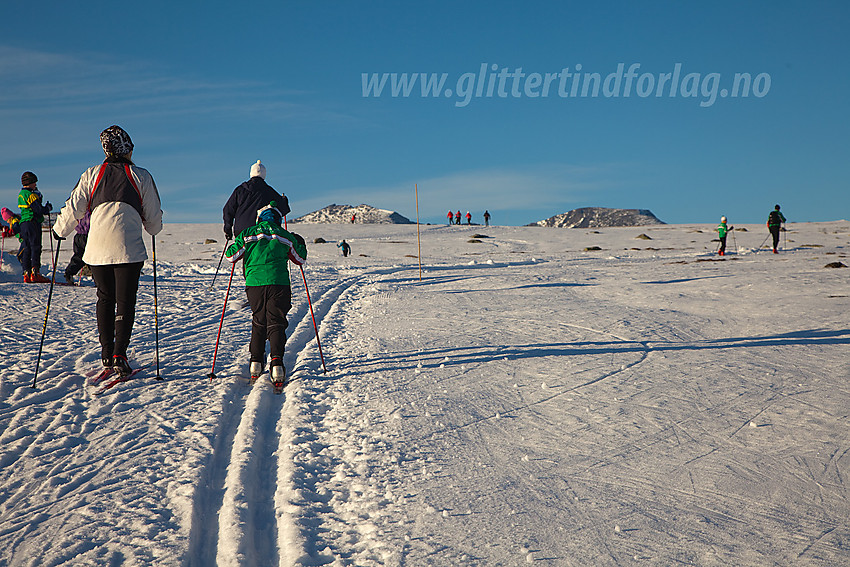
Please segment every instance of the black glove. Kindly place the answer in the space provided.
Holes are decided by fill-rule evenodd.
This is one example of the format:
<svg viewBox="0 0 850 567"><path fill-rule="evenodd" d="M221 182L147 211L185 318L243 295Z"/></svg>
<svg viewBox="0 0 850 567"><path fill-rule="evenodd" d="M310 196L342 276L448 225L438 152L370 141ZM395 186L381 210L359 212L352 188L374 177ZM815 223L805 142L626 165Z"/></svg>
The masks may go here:
<svg viewBox="0 0 850 567"><path fill-rule="evenodd" d="M60 241L67 240L63 237L60 237L53 229L52 234L54 239L58 241Z"/></svg>
<svg viewBox="0 0 850 567"><path fill-rule="evenodd" d="M51 212L53 208L51 203L49 202L47 202L44 207L47 212Z"/></svg>
<svg viewBox="0 0 850 567"><path fill-rule="evenodd" d="M233 238L232 234L232 230L229 226L225 226L223 230L225 236L228 241L232 239Z"/></svg>

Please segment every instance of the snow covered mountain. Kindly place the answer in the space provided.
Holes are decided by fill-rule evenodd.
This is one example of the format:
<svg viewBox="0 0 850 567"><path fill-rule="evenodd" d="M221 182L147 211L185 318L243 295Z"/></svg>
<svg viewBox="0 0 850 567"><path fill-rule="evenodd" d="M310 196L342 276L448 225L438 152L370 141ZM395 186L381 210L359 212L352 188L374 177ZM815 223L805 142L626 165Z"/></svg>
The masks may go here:
<svg viewBox="0 0 850 567"><path fill-rule="evenodd" d="M589 228L657 225L666 224L657 218L651 211L640 209L617 209L597 207L586 207L576 209L533 223L527 226L536 226L566 228Z"/></svg>
<svg viewBox="0 0 850 567"><path fill-rule="evenodd" d="M352 223L352 216L354 216L354 223L359 224L413 224L410 220L396 212L380 209L364 204L356 206L332 204L324 208L307 214L298 218L293 222L324 223Z"/></svg>

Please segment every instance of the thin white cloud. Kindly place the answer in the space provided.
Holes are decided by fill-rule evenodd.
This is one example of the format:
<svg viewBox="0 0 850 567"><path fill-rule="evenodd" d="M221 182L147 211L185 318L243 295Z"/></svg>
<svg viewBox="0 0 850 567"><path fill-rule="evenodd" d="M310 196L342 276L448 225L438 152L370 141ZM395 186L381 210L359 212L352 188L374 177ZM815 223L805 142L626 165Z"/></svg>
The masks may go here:
<svg viewBox="0 0 850 567"><path fill-rule="evenodd" d="M197 121L246 120L260 115L268 123L297 121L302 123L319 124L350 122L353 118L299 101L301 93L271 83L219 81L184 76L171 69L158 68L144 61L125 62L111 57L91 53L61 54L0 45L0 126L4 132L16 132L24 135L0 137L0 170L4 164L38 161L42 158L85 152L99 131L91 130L107 126L115 120L122 124L142 124L151 126L151 130L167 131L172 141L176 133L195 130ZM188 124L184 129L176 125L181 122Z"/></svg>

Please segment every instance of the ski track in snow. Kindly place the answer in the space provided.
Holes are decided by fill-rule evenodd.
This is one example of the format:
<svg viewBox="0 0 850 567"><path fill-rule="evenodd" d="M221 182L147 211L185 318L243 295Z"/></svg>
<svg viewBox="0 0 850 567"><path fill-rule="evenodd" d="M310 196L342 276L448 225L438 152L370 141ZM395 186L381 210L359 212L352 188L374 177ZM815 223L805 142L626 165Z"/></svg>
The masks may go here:
<svg viewBox="0 0 850 567"><path fill-rule="evenodd" d="M783 564L834 565L850 561L846 472L850 461L846 383L849 367L838 352L850 343L841 284L804 267L778 275L764 272L766 258L741 252L742 262L697 265L682 236L675 251L588 255L545 252L539 237L543 229L490 229L499 236L477 248L451 243L461 228L432 227L430 237L444 241L441 258L419 277L418 266L395 259L414 252L409 227L297 227L317 234L363 232L350 242L367 256L342 263L330 249L312 244L306 273L328 373L324 373L299 270L292 265L293 300L285 361L291 381L282 395L274 395L266 374L251 388L246 378L250 315L238 275L231 290L212 384L207 378L227 281L225 272L209 287L221 251L193 240L204 233L180 232L189 261L158 262L161 383L153 381L153 285L148 267L143 275L130 359L149 366L136 378L99 397L84 381L99 366L93 288L55 288L36 391L29 388L42 328L46 287L22 285L0 273L4 337L0 357L0 565L506 565ZM759 277L777 311L773 319L761 313L760 294L741 273ZM819 299L801 303L789 286L821 286ZM660 240L676 227L641 228ZM614 230L611 242L627 242Z"/></svg>

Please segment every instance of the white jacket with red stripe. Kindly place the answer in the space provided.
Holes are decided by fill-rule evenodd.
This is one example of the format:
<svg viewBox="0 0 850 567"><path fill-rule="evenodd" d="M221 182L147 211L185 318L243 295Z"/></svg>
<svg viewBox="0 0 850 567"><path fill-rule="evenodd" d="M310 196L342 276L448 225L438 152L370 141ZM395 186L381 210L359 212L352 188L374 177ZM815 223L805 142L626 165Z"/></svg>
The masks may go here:
<svg viewBox="0 0 850 567"><path fill-rule="evenodd" d="M142 229L152 235L158 234L162 228L162 214L160 198L152 176L147 170L130 164L129 170L134 185L138 190L142 204L143 219L133 205L120 201L107 201L96 206L91 212L90 229L83 260L86 264L98 266L142 262L148 258L143 236ZM102 165L95 165L85 171L63 207L54 226L54 231L61 237L68 237L73 233L79 219L83 218L87 212L91 196ZM105 190L102 185L97 191ZM115 158L108 159L111 163Z"/></svg>

